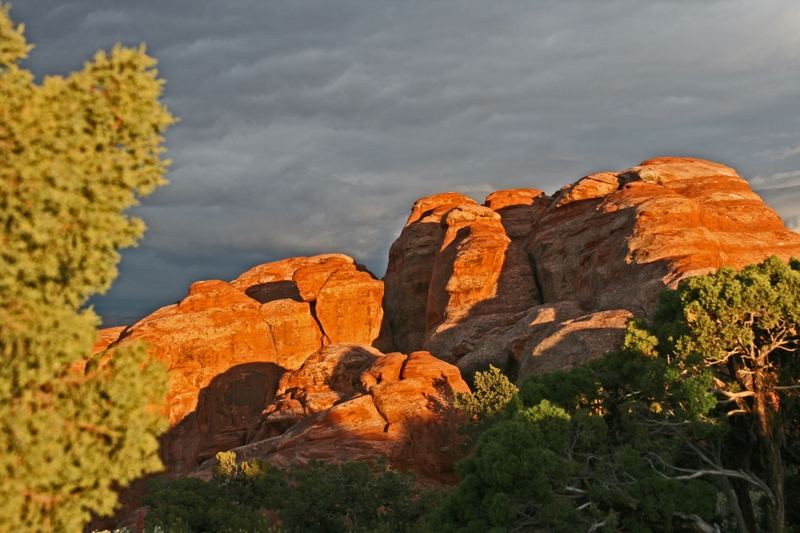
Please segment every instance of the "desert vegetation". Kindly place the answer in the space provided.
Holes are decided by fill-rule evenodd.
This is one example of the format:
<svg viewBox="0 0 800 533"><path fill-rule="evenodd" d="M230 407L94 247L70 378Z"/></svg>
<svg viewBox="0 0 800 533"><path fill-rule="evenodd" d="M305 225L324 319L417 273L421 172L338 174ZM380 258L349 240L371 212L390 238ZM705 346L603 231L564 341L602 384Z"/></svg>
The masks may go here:
<svg viewBox="0 0 800 533"><path fill-rule="evenodd" d="M93 514L108 514L116 508L117 488L161 467L156 437L166 426L154 407L162 402L166 384L164 369L147 358L142 345L116 351L113 358L88 360L99 319L85 304L90 296L107 289L115 277L120 248L133 245L144 231L143 221L125 215L123 211L164 183L165 161L161 158L164 129L174 121L159 101L162 83L143 48L115 48L109 53L99 52L83 69L66 77L50 76L39 83L19 64L31 48L24 39L22 26L13 25L6 6L0 8L0 220L0 478L0 531L79 531Z"/></svg>

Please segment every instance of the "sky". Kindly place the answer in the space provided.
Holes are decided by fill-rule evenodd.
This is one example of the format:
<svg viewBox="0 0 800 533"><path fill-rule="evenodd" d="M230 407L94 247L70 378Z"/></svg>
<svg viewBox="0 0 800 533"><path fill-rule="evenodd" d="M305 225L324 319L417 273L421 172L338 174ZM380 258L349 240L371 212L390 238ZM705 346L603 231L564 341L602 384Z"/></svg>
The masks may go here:
<svg viewBox="0 0 800 533"><path fill-rule="evenodd" d="M592 172L627 168L651 157L665 155L693 156L720 161L736 168L794 229L800 226L800 8L798 0L492 0L225 0L15 0L11 17L25 24L27 39L37 45L25 65L39 76L76 71L98 49L145 43L167 82L164 101L181 122L168 131L169 183L133 210L150 227L139 247L124 252L118 280L107 294L92 301L107 325L130 323L157 308L182 299L193 280L230 279L251 266L283 257L331 252L347 253L382 277L389 249L416 198L442 191L459 191L481 201L492 190L530 186L551 192Z"/></svg>

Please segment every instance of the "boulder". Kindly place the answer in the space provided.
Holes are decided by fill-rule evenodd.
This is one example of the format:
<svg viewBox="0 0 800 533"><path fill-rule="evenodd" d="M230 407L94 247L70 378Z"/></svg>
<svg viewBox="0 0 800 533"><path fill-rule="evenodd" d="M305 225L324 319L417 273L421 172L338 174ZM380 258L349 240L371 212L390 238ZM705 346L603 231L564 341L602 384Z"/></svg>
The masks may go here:
<svg viewBox="0 0 800 533"><path fill-rule="evenodd" d="M386 458L392 467L415 470L423 479L453 480L453 460L457 456L459 439L452 403L453 393L470 391L457 369L426 352L383 354L366 345L342 344L328 346L309 358L300 369L284 374L274 404L264 411L262 422L250 444L234 449L239 459L262 458L276 465L301 464L313 460L340 462Z"/></svg>

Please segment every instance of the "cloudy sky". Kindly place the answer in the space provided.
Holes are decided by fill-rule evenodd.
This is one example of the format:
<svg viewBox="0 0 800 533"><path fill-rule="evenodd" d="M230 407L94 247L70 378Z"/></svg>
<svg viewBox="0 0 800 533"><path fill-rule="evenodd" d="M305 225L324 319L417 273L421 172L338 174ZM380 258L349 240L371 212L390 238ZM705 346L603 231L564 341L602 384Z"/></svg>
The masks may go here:
<svg viewBox="0 0 800 533"><path fill-rule="evenodd" d="M518 0L334 0L15 0L11 16L26 24L28 39L37 45L26 65L39 75L75 71L98 48L146 42L167 82L166 103L182 121L168 132L171 183L135 209L151 228L139 248L125 252L116 286L94 304L109 324L124 323L183 296L190 281L213 278L230 279L251 265L287 256L339 251L351 254L380 276L384 272L387 252L415 198L451 189L482 199L490 190L531 185L550 192L592 171L626 168L655 155L693 155L732 164L794 226L800 224L800 8L798 0Z"/></svg>

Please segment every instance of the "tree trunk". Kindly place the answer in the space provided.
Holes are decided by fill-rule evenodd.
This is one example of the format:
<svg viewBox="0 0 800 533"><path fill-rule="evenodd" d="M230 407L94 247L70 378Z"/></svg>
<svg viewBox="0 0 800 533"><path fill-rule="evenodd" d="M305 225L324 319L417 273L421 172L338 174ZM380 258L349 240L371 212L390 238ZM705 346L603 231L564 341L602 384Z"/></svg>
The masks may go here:
<svg viewBox="0 0 800 533"><path fill-rule="evenodd" d="M726 480L730 487L730 491L726 489L725 491L731 506L735 506L733 511L740 529L744 533L758 533L758 527L752 501L750 497L750 485L747 481L739 479Z"/></svg>
<svg viewBox="0 0 800 533"><path fill-rule="evenodd" d="M769 507L769 514L768 518L770 530L775 533L782 533L786 532L785 521L784 478L784 470L780 447L774 435L767 395L767 391L762 388L764 381L760 372L755 372L755 386L754 411L757 421L759 441L762 463L766 473L767 483L773 493L775 500Z"/></svg>

